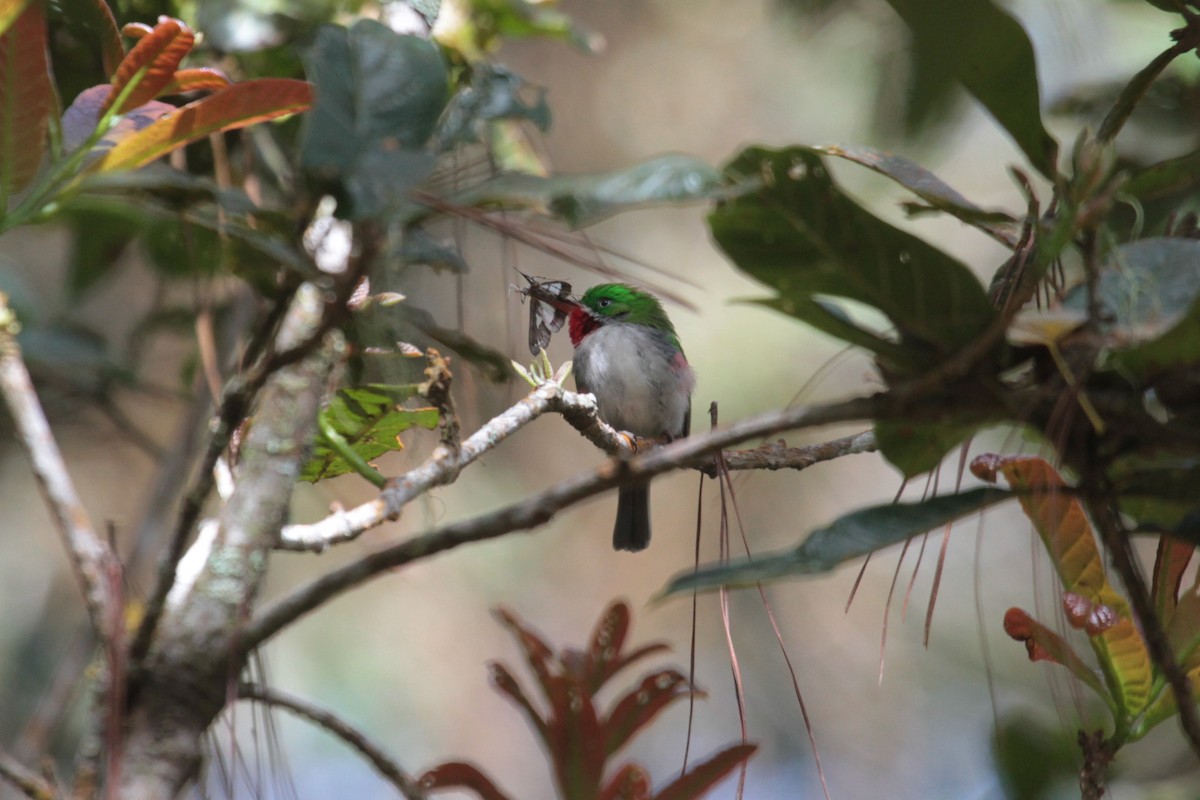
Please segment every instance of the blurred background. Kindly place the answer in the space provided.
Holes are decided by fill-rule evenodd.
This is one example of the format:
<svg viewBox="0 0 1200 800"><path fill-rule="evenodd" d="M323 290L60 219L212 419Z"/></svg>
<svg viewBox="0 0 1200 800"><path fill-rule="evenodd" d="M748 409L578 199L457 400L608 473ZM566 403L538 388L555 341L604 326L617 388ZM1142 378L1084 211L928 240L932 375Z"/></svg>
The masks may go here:
<svg viewBox="0 0 1200 800"><path fill-rule="evenodd" d="M929 168L979 205L1020 210L1025 202L1006 170L1023 158L980 109L911 54L906 31L883 1L573 0L561 8L605 45L593 54L556 41L508 43L497 57L546 93L554 123L540 144L559 172L612 170L663 152L684 152L720 166L747 144L858 143L895 150ZM942 533L872 557L850 609L846 605L862 564L850 564L827 576L771 586L766 591L803 694L833 798L1078 797L1073 730L1104 725L1104 713L1053 668L1031 664L1000 627L1008 606L1055 615L1053 576L1027 521L1004 507L953 529L926 646L922 642ZM687 472L654 481L652 547L636 556L609 550L615 495L567 510L541 529L451 551L376 580L310 615L271 642L264 654L271 685L325 705L368 732L413 773L452 758L478 763L513 798L551 798L549 764L520 712L488 685L486 661L502 659L531 687L514 644L489 611L506 605L556 646L582 646L609 601L626 597L634 611L633 642L667 641L675 652L647 667L687 666L693 608L687 598L651 602L670 577L691 567L698 528L702 561L716 560L720 505L716 483ZM74 381L45 381L43 399L91 517L130 549L191 428L188 403L168 391L101 387L103 358L137 344L139 372L154 387L194 387L194 345L185 323L169 336L140 337L139 317L167 292L183 298L206 287L163 283L133 251L78 303L62 287L78 242L66 227L37 227L0 238L5 287L43 315L94 332L94 352L45 342L45 359ZM876 388L870 361L749 301L766 293L726 263L707 235L704 206L622 214L588 230L591 241L631 258L601 257L634 281L668 289L692 303L668 308L698 378L692 430L706 429L708 404L717 402L722 423L786 405L841 399ZM61 744L69 739L70 722L35 730L46 695L74 694L76 709L89 698L63 663L77 664L82 607L23 454L6 436L0 455L0 501L6 528L0 551L0 742L29 746L31 733ZM1169 44L1169 17L1146 3L1042 0L1009 4L1034 41L1053 130L1063 144L1101 116L1116 85ZM382 545L510 503L602 462L603 456L562 421L548 415L501 445L459 479L409 507L401 519L323 555L276 555L266 592L271 596ZM745 786L749 798L820 797L821 785L789 673L759 594L741 590L730 597L730 631L744 683L747 736L760 745ZM569 280L579 292L601 278L463 223L450 231L470 268L464 276L424 273L402 287L438 318L526 364L526 307L509 287L522 272ZM879 457L867 453L798 472L736 476L736 505L748 544L757 553L788 547L843 512L896 497L901 477ZM281 760L299 798L395 796L367 765L319 729L278 715ZM700 597L696 625L696 681L709 695L697 705L690 752L701 757L740 739L739 714L718 598ZM986 280L1005 256L999 245L955 221L904 219L899 188L862 170L833 165L839 180L872 210L955 254ZM1111 797L1200 798L1200 778L1172 723L1120 753ZM1163 158L1195 147L1194 60L1183 60L1135 119L1128 158ZM683 763L688 709L679 703L626 751L663 785ZM525 385L494 383L464 365L456 372L456 402L467 433L519 399ZM296 491L293 519L309 522L373 496L367 483L348 476ZM268 761L262 725L245 706L226 723L240 734L218 749ZM434 440L418 433L405 451L379 460L381 471L393 475L420 462ZM971 453L1037 449L1010 431L997 431L972 442ZM202 12L211 21L236 12L287 13L278 2L214 2ZM789 444L820 441L860 430L850 427L790 435ZM571 357L565 333L549 349L555 365ZM959 478L949 463L939 479L946 490ZM291 796L283 778L267 795ZM134 584L145 589L147 552ZM733 780L712 795L733 797Z"/></svg>

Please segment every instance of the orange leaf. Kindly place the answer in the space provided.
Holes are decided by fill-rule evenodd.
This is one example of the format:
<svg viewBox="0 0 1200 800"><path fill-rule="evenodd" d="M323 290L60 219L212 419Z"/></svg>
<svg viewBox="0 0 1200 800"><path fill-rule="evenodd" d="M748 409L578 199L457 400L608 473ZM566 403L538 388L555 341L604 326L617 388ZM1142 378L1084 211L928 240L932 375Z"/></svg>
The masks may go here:
<svg viewBox="0 0 1200 800"><path fill-rule="evenodd" d="M95 171L111 171L136 169L184 145L215 132L237 129L259 122L305 111L312 103L312 87L307 82L289 79L258 79L234 84L227 89L185 105L118 143L90 168Z"/></svg>
<svg viewBox="0 0 1200 800"><path fill-rule="evenodd" d="M233 82L218 69L206 68L185 69L176 71L172 81L161 90L160 95L168 95L179 94L196 91L216 91L229 87Z"/></svg>
<svg viewBox="0 0 1200 800"><path fill-rule="evenodd" d="M132 22L125 25L121 28L121 35L136 41L144 38L152 33L154 29L145 23Z"/></svg>
<svg viewBox="0 0 1200 800"><path fill-rule="evenodd" d="M46 26L42 4L37 2L28 5L0 38L0 211L11 194L25 187L37 172L45 146L48 121L53 99L46 48Z"/></svg>
<svg viewBox="0 0 1200 800"><path fill-rule="evenodd" d="M1111 703L1111 696L1105 689L1096 674L1069 645L1056 633L1035 620L1026 612L1021 609L1013 607L1006 612L1003 622L1005 632L1012 638L1025 644L1030 661L1038 661L1045 660L1065 666L1078 678L1090 687L1107 702Z"/></svg>
<svg viewBox="0 0 1200 800"><path fill-rule="evenodd" d="M143 36L119 64L111 80L112 89L102 109L102 113L106 112L131 83L137 82L135 86L114 111L119 114L142 105L157 96L163 88L170 83L181 61L191 50L196 37L181 21L167 17L161 17L150 33Z"/></svg>
<svg viewBox="0 0 1200 800"><path fill-rule="evenodd" d="M1154 673L1145 643L1133 622L1127 601L1108 582L1093 530L1081 504L1073 495L1054 467L1041 457L994 457L989 466L1002 472L1018 494L1021 505L1039 533L1065 590L1086 598L1091 604L1108 606L1120 619L1089 639L1104 672L1112 695L1123 713L1131 718L1141 712L1149 702Z"/></svg>
<svg viewBox="0 0 1200 800"><path fill-rule="evenodd" d="M24 11L29 4L29 0L0 0L0 35L6 33Z"/></svg>

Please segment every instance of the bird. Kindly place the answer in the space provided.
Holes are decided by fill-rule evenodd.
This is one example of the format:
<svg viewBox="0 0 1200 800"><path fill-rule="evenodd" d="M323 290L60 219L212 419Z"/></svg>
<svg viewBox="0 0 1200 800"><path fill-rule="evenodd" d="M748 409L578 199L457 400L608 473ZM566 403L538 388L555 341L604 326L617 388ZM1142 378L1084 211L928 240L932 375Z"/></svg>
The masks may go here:
<svg viewBox="0 0 1200 800"><path fill-rule="evenodd" d="M578 391L595 395L599 416L612 427L639 437L672 441L690 434L691 399L696 377L686 358L673 325L659 300L653 294L623 283L607 283L591 287L568 310L568 331L574 350L573 370ZM612 543L616 551L640 551L648 546L651 535L648 484L620 487Z"/></svg>

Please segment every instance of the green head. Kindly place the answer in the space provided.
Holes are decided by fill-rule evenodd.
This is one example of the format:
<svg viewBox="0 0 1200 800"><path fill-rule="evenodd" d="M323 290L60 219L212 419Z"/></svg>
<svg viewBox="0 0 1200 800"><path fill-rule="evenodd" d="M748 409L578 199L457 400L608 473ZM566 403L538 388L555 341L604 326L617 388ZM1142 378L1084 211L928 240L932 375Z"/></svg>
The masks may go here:
<svg viewBox="0 0 1200 800"><path fill-rule="evenodd" d="M675 330L659 300L649 293L624 284L611 283L592 286L581 298L582 305L602 319L647 326L668 333L675 339Z"/></svg>

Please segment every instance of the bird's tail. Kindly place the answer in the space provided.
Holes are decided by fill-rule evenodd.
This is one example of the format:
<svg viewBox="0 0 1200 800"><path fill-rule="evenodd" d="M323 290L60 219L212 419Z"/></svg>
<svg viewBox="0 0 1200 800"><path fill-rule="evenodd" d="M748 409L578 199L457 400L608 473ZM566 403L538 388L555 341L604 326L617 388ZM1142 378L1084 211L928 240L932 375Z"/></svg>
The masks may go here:
<svg viewBox="0 0 1200 800"><path fill-rule="evenodd" d="M614 550L639 551L648 547L651 536L649 502L649 485L624 488L619 490L617 515L613 533L613 546Z"/></svg>

